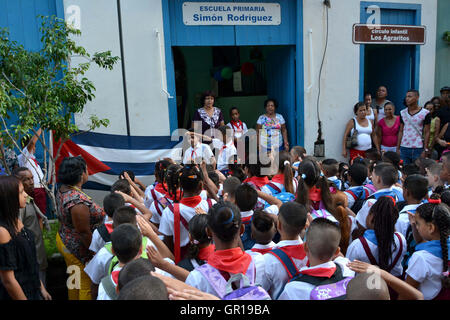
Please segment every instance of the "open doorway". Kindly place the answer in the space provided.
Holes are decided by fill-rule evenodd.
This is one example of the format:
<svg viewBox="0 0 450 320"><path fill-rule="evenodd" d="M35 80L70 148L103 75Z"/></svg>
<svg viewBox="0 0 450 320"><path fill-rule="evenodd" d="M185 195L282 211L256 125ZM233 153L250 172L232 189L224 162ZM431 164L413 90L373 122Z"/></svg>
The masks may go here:
<svg viewBox="0 0 450 320"><path fill-rule="evenodd" d="M245 122L249 128L255 128L256 122L259 116L264 113L264 102L268 97L277 99L279 106L277 112L282 114L287 123L290 141L295 141L296 134L295 119L296 102L295 95L295 46L178 46L172 48L173 52L178 112L178 124L180 128L190 128L193 112L200 107L200 98L202 91L213 90L217 96L215 105L221 109L227 124L230 120L229 112L232 107L236 107L240 110L241 120Z"/></svg>
<svg viewBox="0 0 450 320"><path fill-rule="evenodd" d="M398 114L405 106L403 102L407 91L415 87L415 46L411 45L364 45L364 92L372 93L373 100L378 87L382 85L386 86L388 93L387 99L391 101L395 104L395 114Z"/></svg>

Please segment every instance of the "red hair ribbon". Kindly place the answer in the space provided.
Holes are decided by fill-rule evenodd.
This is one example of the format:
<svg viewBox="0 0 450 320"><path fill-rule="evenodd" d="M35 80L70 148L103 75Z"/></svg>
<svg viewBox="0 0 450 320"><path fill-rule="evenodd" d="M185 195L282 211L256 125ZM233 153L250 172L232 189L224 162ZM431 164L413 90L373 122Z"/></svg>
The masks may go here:
<svg viewBox="0 0 450 320"><path fill-rule="evenodd" d="M429 199L428 202L432 204L439 204L441 203L441 199Z"/></svg>

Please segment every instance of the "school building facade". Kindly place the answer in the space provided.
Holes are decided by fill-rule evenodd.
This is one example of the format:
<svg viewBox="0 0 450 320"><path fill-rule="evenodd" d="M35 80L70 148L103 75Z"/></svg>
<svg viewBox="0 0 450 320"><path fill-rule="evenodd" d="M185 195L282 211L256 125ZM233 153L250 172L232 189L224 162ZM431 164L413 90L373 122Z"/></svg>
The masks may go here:
<svg viewBox="0 0 450 320"><path fill-rule="evenodd" d="M325 156L341 160L342 137L346 123L353 115L353 104L362 99L365 91L375 92L377 86L383 84L387 86L390 99L397 105L397 114L403 106L402 102L407 89L414 88L421 92L420 104L433 96L435 89L437 0L392 0L376 1L344 0L265 0L261 1L241 0L203 1L166 0L0 0L0 26L10 27L12 37L31 49L39 46L38 27L35 16L55 14L76 26L83 34L75 40L90 52L110 50L122 59L111 72L92 68L86 76L93 81L96 88L96 99L87 104L84 113L76 116L74 120L82 130L91 113L110 120L110 125L95 132L100 135L96 147L114 148L114 141L124 141L120 154L128 158L121 160L138 171L137 176L147 176L150 182L153 167L140 166L131 160L129 150L150 149L154 151L148 161L154 164L158 157L167 153L163 140L169 140L175 129L189 127L192 113L199 105L200 92L213 89L217 94L216 106L221 107L227 123L229 119L228 110L234 106L239 108L242 120L246 122L249 128L254 127L258 116L264 113L263 102L269 96L279 101L279 111L286 119L290 145L303 145L312 155L317 138L320 118ZM355 31L358 24L367 29L367 25L382 25L375 33L363 36ZM416 42L405 35L413 28L423 31ZM403 26L406 32L397 28L396 34L386 37L387 26ZM96 189L103 181L97 181ZM377 42L380 35L383 42Z"/></svg>

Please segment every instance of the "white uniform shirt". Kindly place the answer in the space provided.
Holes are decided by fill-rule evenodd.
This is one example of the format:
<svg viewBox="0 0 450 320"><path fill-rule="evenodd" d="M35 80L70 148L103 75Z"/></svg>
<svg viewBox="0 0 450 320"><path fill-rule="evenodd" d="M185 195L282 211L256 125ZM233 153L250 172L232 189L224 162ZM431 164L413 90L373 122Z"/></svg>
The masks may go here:
<svg viewBox="0 0 450 320"><path fill-rule="evenodd" d="M154 190L154 193L157 199L158 199L164 196L164 195L155 190L155 185L152 184L146 188L145 193L144 205L149 209L150 209L151 204L156 200L153 196L152 194L152 190Z"/></svg>
<svg viewBox="0 0 450 320"><path fill-rule="evenodd" d="M256 243L255 244L251 249L244 251L247 253L251 255L262 255L262 253L254 251L251 250L254 249L271 249L276 245L272 240L270 243L265 245Z"/></svg>
<svg viewBox="0 0 450 320"><path fill-rule="evenodd" d="M44 175L41 168L36 159L35 155L29 152L26 146L22 151L22 153L18 155L18 158L19 166L28 168L32 173L33 175L34 184L34 188L41 188L43 187L40 181L44 179Z"/></svg>
<svg viewBox="0 0 450 320"><path fill-rule="evenodd" d="M168 207L164 209L159 226L159 230L163 235L168 236L174 236L174 213ZM208 213L209 207L207 201L201 200L199 204L194 208L185 205L180 202L180 215L183 216L188 223L192 217L196 215L195 208L199 207ZM180 247L186 246L189 242L189 230L186 229L180 221ZM212 199L213 204L216 202Z"/></svg>
<svg viewBox="0 0 450 320"><path fill-rule="evenodd" d="M212 294L218 297L218 294L204 276L198 270L194 269L195 270L191 271L186 279L185 283L194 287L204 292ZM264 260L262 255L251 255L253 261L255 266L255 284L260 284L264 289L264 285L262 283L263 280L261 276L264 274Z"/></svg>
<svg viewBox="0 0 450 320"><path fill-rule="evenodd" d="M314 285L304 282L298 281L294 281L287 283L283 291L277 300L310 300L310 296L312 291L315 287ZM349 261L348 259L341 257L337 257L334 261L330 261L313 267L304 267L299 271L322 268L332 268L336 267L336 262L341 267L344 277L355 277L355 272L350 269L346 266Z"/></svg>
<svg viewBox="0 0 450 320"><path fill-rule="evenodd" d="M360 240L356 238L348 247L346 254L347 258L352 261L356 259L357 260L371 264L371 263L366 253ZM390 272L393 276L401 276L403 272L402 262L407 250L407 245L405 237L401 233L395 232L400 236L402 243L402 251L401 255L396 264ZM378 261L379 252L377 243L372 242L374 239L366 238L367 243L372 254L374 258ZM394 235L393 237L395 242L392 246L392 254L389 263L392 263L397 256L399 252L400 248L400 243L398 238Z"/></svg>
<svg viewBox="0 0 450 320"><path fill-rule="evenodd" d="M405 238L406 236L407 230L410 224L409 219L409 215L407 212L409 211L413 213L416 211L417 207L421 205L422 204L413 204L411 205L406 205L399 213L399 217L396 222L395 227L396 231L400 232Z"/></svg>
<svg viewBox="0 0 450 320"><path fill-rule="evenodd" d="M283 289L285 285L289 280L289 276L287 272L280 262L276 257L270 254L263 255L265 263L265 272L263 284L264 289L266 289L273 299L276 299ZM277 243L273 248L274 249L281 248L285 246L298 245L303 244L303 242L299 236L298 240L284 240ZM298 270L307 265L307 259L306 254L303 259L299 259L293 258L292 259Z"/></svg>
<svg viewBox="0 0 450 320"><path fill-rule="evenodd" d="M424 300L431 300L437 296L442 288L441 277L443 270L443 263L442 259L425 250L421 250L413 253L408 262L408 267L406 271L406 274L416 281L421 283L418 289L424 294Z"/></svg>
<svg viewBox="0 0 450 320"><path fill-rule="evenodd" d="M101 236L97 229L93 231L91 243L88 249L96 253L102 248L104 247L105 243L105 242ZM112 225L113 221L108 216L108 220L104 223L107 224Z"/></svg>
<svg viewBox="0 0 450 320"><path fill-rule="evenodd" d="M193 149L191 145L187 150L186 149L183 160L183 164L187 164L191 163L191 159L194 160L198 158L201 158L206 161L207 165L211 163L211 158L214 156L213 153L208 145L202 143L198 143Z"/></svg>
<svg viewBox="0 0 450 320"><path fill-rule="evenodd" d="M233 127L231 123L231 122L226 125L232 129L233 129L233 134L236 139L238 139L244 135L248 130L247 126L245 122L242 122L242 128Z"/></svg>
<svg viewBox="0 0 450 320"><path fill-rule="evenodd" d="M218 154L217 165L217 169L220 170L224 170L228 169L229 159L233 156L237 154L237 150L234 144L233 140L231 140L225 145L224 144L222 140L217 139L213 139L211 144L215 147L214 148L218 149L216 154ZM223 150L224 145L225 146L225 147Z"/></svg>

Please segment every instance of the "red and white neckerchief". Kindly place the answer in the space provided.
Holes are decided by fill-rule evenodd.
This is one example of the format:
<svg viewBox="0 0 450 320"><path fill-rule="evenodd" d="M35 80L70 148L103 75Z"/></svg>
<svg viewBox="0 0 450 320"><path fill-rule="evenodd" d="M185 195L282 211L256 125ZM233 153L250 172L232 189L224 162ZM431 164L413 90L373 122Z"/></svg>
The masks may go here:
<svg viewBox="0 0 450 320"><path fill-rule="evenodd" d="M191 158L192 160L194 155L197 156L197 154L195 148L193 148L191 154Z"/></svg>
<svg viewBox="0 0 450 320"><path fill-rule="evenodd" d="M111 272L111 278L113 282L115 285L116 287L118 283L118 280L119 274L122 268L123 267L120 267L115 270Z"/></svg>
<svg viewBox="0 0 450 320"><path fill-rule="evenodd" d="M298 260L304 260L306 257L306 253L304 249L304 244L299 244L295 245L291 245L281 246L277 248L279 249L286 253L289 257L294 258Z"/></svg>
<svg viewBox="0 0 450 320"><path fill-rule="evenodd" d="M243 124L241 120L238 120L237 122L233 120L231 120L230 123L234 131L238 132L242 132L243 130Z"/></svg>

